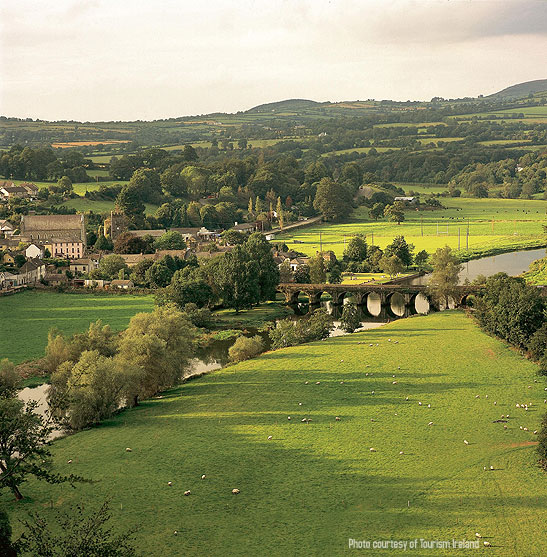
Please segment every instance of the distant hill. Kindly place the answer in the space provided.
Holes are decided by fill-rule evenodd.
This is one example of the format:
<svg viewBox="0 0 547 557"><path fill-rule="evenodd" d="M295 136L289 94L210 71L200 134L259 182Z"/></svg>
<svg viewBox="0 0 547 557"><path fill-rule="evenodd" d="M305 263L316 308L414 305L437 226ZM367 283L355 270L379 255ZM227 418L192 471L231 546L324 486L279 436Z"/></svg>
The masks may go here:
<svg viewBox="0 0 547 557"><path fill-rule="evenodd" d="M262 113L273 112L296 111L306 109L313 108L323 103L320 103L315 101L303 99L289 99L286 100L259 105L246 111L246 113Z"/></svg>
<svg viewBox="0 0 547 557"><path fill-rule="evenodd" d="M487 98L521 98L526 97L531 93L536 93L544 91L547 91L547 79L540 80L537 80L525 82L508 87L498 92L488 96Z"/></svg>

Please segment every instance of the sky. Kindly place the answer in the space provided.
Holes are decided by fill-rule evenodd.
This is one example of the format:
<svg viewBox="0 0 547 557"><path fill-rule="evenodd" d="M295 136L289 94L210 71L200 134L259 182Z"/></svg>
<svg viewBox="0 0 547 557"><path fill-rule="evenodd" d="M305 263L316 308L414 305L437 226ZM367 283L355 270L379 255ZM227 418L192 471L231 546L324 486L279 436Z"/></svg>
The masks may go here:
<svg viewBox="0 0 547 557"><path fill-rule="evenodd" d="M492 93L518 82L547 78L547 1L539 0L66 0L0 0L0 115L58 120L143 120L244 110L263 103L293 98L333 101L365 99L428 100L435 96L450 98Z"/></svg>

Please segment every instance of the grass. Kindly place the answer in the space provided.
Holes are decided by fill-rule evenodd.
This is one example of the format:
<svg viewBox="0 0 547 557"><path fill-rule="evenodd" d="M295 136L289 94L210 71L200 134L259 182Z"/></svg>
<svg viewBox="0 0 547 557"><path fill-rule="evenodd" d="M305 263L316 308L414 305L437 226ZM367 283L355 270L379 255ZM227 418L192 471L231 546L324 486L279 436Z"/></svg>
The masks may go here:
<svg viewBox="0 0 547 557"><path fill-rule="evenodd" d="M528 283L536 285L547 286L547 258L543 258L535 261L530 265L529 271L523 274L524 277Z"/></svg>
<svg viewBox="0 0 547 557"><path fill-rule="evenodd" d="M75 210L81 213L91 211L95 213L102 213L109 212L115 208L115 200L94 200L81 196L82 197L72 198L62 204L68 206L66 207L77 209ZM145 213L151 215L155 213L158 207L159 206L145 203Z"/></svg>
<svg viewBox="0 0 547 557"><path fill-rule="evenodd" d="M137 540L140 552L149 556L188 555L343 555L348 553L348 538L414 540L473 539L476 531L492 544L495 556L541 556L547 549L547 485L545 473L537 468L533 434L543 414L544 378L535 383L537 367L500 342L482 333L462 312L447 312L399 321L378 329L270 353L187 383L114 418L97 427L54 442L53 451L56 472L80 474L97 482L78 486L52 485L31 480L22 487L28 498L17 504L7 492L0 495L0 503L7 510L16 529L28 510L39 510L47 519L55 509L64 510L77 501L96 506L110 497L116 529L141 525ZM502 414L510 414L507 431L496 420ZM515 408L516 401L534 404L528 412ZM375 550L374 556L393 555L393 550ZM449 554L440 552L416 552L420 555ZM230 493L234 487L242 491L237 497Z"/></svg>
<svg viewBox="0 0 547 557"><path fill-rule="evenodd" d="M133 315L140 312L152 310L154 305L153 296L73 294L68 294L34 291L28 291L11 296L0 297L0 315L5 316L5 326L0 337L0 359L6 357L15 363L42 357L47 343L48 330L52 327L56 327L66 334L71 334L88 329L89 323L100 319L117 331L124 329Z"/></svg>
<svg viewBox="0 0 547 557"><path fill-rule="evenodd" d="M384 283L392 280L387 274L379 273L345 273L341 276L343 277L342 284L351 284L356 285L360 284L364 282L368 282L373 281L377 283ZM404 276L407 276L414 273L402 273L396 278L400 278Z"/></svg>
<svg viewBox="0 0 547 557"><path fill-rule="evenodd" d="M541 247L547 243L541 225L547 223L545 201L537 200L475 199L465 198L442 198L442 203L448 208L430 211L405 211L406 220L402 224L370 220L367 207L359 207L353 212L350 222L315 225L278 235L275 241L282 241L295 250L311 255L320 249L320 235L323 250L333 250L338 257L344 252L344 235L346 240L358 233L367 235L367 241L383 248L390 243L396 235L404 235L407 241L415 245L416 251L425 250L430 253L441 247L448 245L457 251L460 246L460 258L465 259L524 248ZM465 250L468 218L469 222L469 249Z"/></svg>

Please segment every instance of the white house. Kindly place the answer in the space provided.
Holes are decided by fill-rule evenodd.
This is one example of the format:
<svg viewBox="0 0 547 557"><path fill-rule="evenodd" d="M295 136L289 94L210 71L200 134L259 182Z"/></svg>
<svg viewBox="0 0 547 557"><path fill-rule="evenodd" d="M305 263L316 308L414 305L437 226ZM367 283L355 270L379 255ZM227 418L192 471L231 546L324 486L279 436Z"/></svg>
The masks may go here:
<svg viewBox="0 0 547 557"><path fill-rule="evenodd" d="M7 238L13 235L15 231L15 227L8 221L4 219L0 219L0 234L5 234L3 235Z"/></svg>
<svg viewBox="0 0 547 557"><path fill-rule="evenodd" d="M18 279L18 284L35 284L45 277L46 271L46 264L39 259L28 260L19 270Z"/></svg>
<svg viewBox="0 0 547 557"><path fill-rule="evenodd" d="M44 255L44 247L40 245L33 243L26 248L25 252L25 256L28 258L37 258L42 259Z"/></svg>
<svg viewBox="0 0 547 557"><path fill-rule="evenodd" d="M6 289L11 288L18 285L18 276L8 272L0 272L0 289Z"/></svg>

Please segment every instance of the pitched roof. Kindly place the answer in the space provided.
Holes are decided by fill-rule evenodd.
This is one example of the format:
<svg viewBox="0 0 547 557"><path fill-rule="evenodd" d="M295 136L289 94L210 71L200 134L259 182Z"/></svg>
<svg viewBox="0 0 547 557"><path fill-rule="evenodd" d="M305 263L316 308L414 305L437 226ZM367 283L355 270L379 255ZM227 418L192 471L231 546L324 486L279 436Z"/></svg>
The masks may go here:
<svg viewBox="0 0 547 557"><path fill-rule="evenodd" d="M15 227L7 220L5 219L0 219L0 229L7 230L14 230Z"/></svg>
<svg viewBox="0 0 547 557"><path fill-rule="evenodd" d="M130 280L124 279L126 280L121 280L117 279L119 280L112 280L110 284L113 286L120 286L133 284L134 283Z"/></svg>
<svg viewBox="0 0 547 557"><path fill-rule="evenodd" d="M34 231L52 230L81 230L83 222L84 216L80 214L75 214L71 215L24 215L21 219L21 227L23 232L26 233Z"/></svg>
<svg viewBox="0 0 547 557"><path fill-rule="evenodd" d="M143 237L149 235L153 237L159 237L166 233L166 229L157 229L155 230L128 230L129 233L134 236L139 237Z"/></svg>

